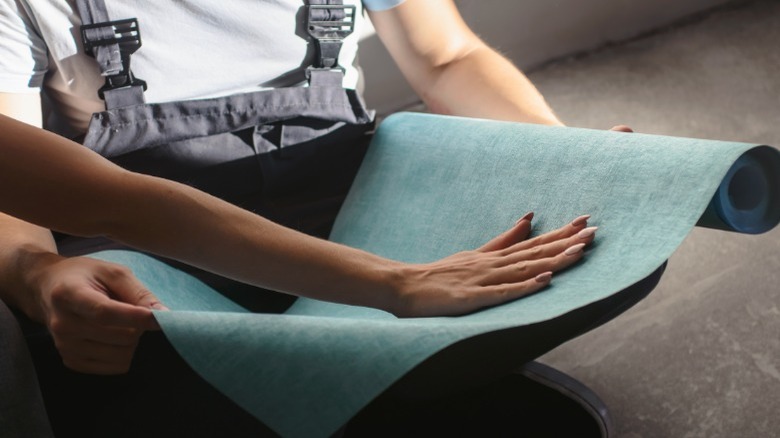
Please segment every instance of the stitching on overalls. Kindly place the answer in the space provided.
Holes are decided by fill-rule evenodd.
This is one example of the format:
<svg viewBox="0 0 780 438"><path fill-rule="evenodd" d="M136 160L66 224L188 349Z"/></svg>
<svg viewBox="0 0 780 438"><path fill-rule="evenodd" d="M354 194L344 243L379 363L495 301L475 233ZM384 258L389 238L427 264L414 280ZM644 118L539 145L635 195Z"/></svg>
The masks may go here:
<svg viewBox="0 0 780 438"><path fill-rule="evenodd" d="M341 105L334 105L330 103L322 102L317 102L304 105L298 104L294 104L278 106L268 106L238 110L214 111L203 113L184 115L176 115L172 116L147 118L135 120L131 122L127 122L112 124L109 122L108 128L116 132L129 126L133 126L150 122L169 120L183 120L195 118L202 118L228 115L233 114L239 115L246 114L257 113L262 110L267 111L273 111L283 109L288 109L304 107L315 107L319 108L324 107L351 109L351 105L347 104Z"/></svg>

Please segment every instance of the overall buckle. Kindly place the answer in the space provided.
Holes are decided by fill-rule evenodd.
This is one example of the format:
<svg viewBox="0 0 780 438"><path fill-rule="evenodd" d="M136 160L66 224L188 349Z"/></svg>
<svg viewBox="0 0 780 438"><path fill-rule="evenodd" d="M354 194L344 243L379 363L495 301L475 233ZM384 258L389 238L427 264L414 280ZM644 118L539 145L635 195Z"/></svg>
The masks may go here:
<svg viewBox="0 0 780 438"><path fill-rule="evenodd" d="M329 70L338 69L343 70L338 63L338 56L344 39L354 31L356 9L355 5L308 5L307 30L310 36L314 39L317 50L317 56L314 65L308 68L306 74L308 79L312 70ZM323 21L322 15L329 16L339 15L342 17Z"/></svg>
<svg viewBox="0 0 780 438"><path fill-rule="evenodd" d="M83 25L80 28L83 43L86 53L96 58L96 48L116 44L119 48L122 69L119 73L105 75L106 79L105 85L99 89L98 94L104 100L104 92L126 87L141 86L145 91L147 87L146 82L134 77L130 68L130 55L137 51L142 45L137 18L126 19ZM109 37L95 37L96 32L88 32L94 29L104 29L103 34L111 33Z"/></svg>

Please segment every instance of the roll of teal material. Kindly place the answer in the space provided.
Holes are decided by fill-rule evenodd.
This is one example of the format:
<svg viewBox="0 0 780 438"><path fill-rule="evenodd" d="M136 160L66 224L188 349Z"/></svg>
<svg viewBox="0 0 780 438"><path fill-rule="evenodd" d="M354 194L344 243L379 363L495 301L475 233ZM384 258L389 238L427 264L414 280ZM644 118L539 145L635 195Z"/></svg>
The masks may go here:
<svg viewBox="0 0 780 438"><path fill-rule="evenodd" d="M543 330L548 324L608 298L651 275L662 265L701 218L703 225L753 233L767 230L778 224L780 153L771 147L737 143L532 125L419 114L399 114L386 119L378 130L330 239L395 259L411 262L425 262L478 246L509 227L523 212L536 211L534 233L541 233L564 224L580 214L592 214L591 223L601 229L584 262L555 276L552 285L541 293L462 317L398 319L382 311L300 299L284 314L251 314L187 275L138 253L105 251L94 256L127 265L173 310L155 313L166 335L189 364L213 385L282 436L330 436L375 397L440 351L462 342L478 343L492 333L506 334L489 340L497 353L522 350L524 329ZM498 356L485 358L486 368L501 360Z"/></svg>
<svg viewBox="0 0 780 438"><path fill-rule="evenodd" d="M780 177L777 172L780 162L777 151L767 146L750 149L737 159L723 179L700 221L699 225L753 234L763 233L774 227L780 219L780 206L777 202Z"/></svg>

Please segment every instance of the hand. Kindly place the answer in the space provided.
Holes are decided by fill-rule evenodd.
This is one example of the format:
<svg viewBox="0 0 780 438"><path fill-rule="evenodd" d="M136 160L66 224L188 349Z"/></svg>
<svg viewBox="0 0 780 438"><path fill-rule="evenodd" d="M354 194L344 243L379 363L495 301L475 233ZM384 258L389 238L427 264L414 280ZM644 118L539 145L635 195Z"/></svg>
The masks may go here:
<svg viewBox="0 0 780 438"><path fill-rule="evenodd" d="M167 309L132 274L127 267L87 258L65 258L50 253L34 276L39 294L38 298L47 325L65 365L76 371L93 374L122 374L128 371L141 334L146 330L160 330L150 309Z"/></svg>
<svg viewBox="0 0 780 438"><path fill-rule="evenodd" d="M553 273L572 265L583 257L583 248L594 239L596 227L587 227L588 216L581 216L564 227L525 241L530 231L533 214L529 213L518 221L514 227L495 238L477 250L462 252L429 264L413 265L402 275L405 282L398 307L391 312L402 317L464 314L519 298L536 292L549 285Z"/></svg>
<svg viewBox="0 0 780 438"><path fill-rule="evenodd" d="M634 133L633 129L625 125L617 125L613 127L609 130L619 132Z"/></svg>

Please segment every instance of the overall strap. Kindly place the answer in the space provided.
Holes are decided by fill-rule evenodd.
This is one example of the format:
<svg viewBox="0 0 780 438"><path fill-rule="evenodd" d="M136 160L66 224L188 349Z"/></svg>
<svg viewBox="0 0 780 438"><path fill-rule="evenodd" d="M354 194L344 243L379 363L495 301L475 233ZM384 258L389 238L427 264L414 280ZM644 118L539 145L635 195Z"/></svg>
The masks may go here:
<svg viewBox="0 0 780 438"><path fill-rule="evenodd" d="M110 109L140 104L144 103L143 92L146 88L146 82L134 77L130 69L130 55L136 51L141 45L141 41L138 23L135 18L113 21L109 20L105 0L77 0L77 6L82 21L81 32L82 42L86 53L92 56L97 60L101 73L106 79L105 85L98 91L98 95L105 101L106 109Z"/></svg>
<svg viewBox="0 0 780 438"><path fill-rule="evenodd" d="M307 31L314 40L316 47L316 57L313 65L307 68L306 75L310 86L342 86L344 69L338 65L338 57L344 39L354 31L356 9L354 5L344 5L342 0L307 0L307 19L306 23Z"/></svg>

